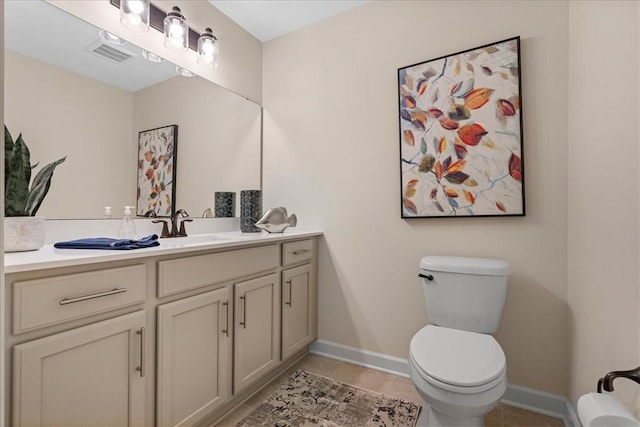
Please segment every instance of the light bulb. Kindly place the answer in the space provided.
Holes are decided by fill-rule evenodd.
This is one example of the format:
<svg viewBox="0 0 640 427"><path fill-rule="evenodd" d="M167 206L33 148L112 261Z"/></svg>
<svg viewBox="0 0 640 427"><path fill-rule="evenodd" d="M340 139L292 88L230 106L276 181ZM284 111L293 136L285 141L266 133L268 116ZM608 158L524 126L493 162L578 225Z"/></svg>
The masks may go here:
<svg viewBox="0 0 640 427"><path fill-rule="evenodd" d="M202 50L204 54L208 55L212 55L214 48L213 42L209 40L207 40L203 43L202 48Z"/></svg>
<svg viewBox="0 0 640 427"><path fill-rule="evenodd" d="M144 10L144 4L142 1L138 0L129 0L128 3L129 9L132 13L138 15L139 17Z"/></svg>
<svg viewBox="0 0 640 427"><path fill-rule="evenodd" d="M122 1L120 6L121 22L124 26L132 30L139 31L148 31L149 27L150 5L149 0L128 0L126 1Z"/></svg>
<svg viewBox="0 0 640 427"><path fill-rule="evenodd" d="M219 54L219 45L217 39L210 28L206 28L198 40L197 52L198 54L197 62L201 65L210 68L217 67Z"/></svg>
<svg viewBox="0 0 640 427"><path fill-rule="evenodd" d="M181 40L184 34L184 30L182 26L179 22L173 22L170 26L170 28L169 32L171 37L175 39L179 39Z"/></svg>
<svg viewBox="0 0 640 427"><path fill-rule="evenodd" d="M184 16L181 13L178 7L174 6L164 19L164 43L166 47L176 50L182 50L186 51L188 48L188 29L186 25Z"/></svg>
<svg viewBox="0 0 640 427"><path fill-rule="evenodd" d="M136 14L129 14L127 17L127 18L131 25L135 26L139 25L142 21L140 15Z"/></svg>

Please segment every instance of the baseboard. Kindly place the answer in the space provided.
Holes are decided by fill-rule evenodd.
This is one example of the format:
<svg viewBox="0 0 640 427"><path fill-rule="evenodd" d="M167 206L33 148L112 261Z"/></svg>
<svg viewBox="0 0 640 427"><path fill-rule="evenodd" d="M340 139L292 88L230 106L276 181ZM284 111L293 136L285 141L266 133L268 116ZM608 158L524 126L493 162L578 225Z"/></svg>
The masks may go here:
<svg viewBox="0 0 640 427"><path fill-rule="evenodd" d="M408 360L384 354L356 348L328 341L321 340L317 340L311 344L309 351L311 353L316 354L373 369L404 377L409 378L409 371L407 361Z"/></svg>
<svg viewBox="0 0 640 427"><path fill-rule="evenodd" d="M567 427L581 427L573 407L566 397L513 384L508 384L502 403L562 419ZM356 348L324 340L317 340L310 347L310 353L316 354L373 369L408 378L409 374L408 361L404 359L384 354Z"/></svg>
<svg viewBox="0 0 640 427"><path fill-rule="evenodd" d="M566 427L581 427L576 413L568 398L564 396L550 393L514 384L508 384L507 389L503 397L502 402L506 404L550 416L563 419Z"/></svg>

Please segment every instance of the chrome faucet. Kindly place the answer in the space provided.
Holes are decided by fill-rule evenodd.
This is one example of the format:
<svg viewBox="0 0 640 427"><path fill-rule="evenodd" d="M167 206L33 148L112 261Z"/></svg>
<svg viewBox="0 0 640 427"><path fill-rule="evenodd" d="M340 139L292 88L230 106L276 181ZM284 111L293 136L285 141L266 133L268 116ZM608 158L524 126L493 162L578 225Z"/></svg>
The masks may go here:
<svg viewBox="0 0 640 427"><path fill-rule="evenodd" d="M171 229L169 232L168 221L160 219L151 221L154 223L162 223L163 227L161 235L161 238L178 237L187 237L186 229L184 223L194 221L189 216L187 212L183 209L179 209L172 215L171 220ZM184 218L180 221L179 219L181 215Z"/></svg>

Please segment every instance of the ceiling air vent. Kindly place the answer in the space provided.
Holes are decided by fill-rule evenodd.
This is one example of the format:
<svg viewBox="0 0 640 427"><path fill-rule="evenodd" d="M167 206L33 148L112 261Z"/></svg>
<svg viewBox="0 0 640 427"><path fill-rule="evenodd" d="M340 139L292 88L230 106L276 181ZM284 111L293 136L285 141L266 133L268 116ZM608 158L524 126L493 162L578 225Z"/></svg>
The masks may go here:
<svg viewBox="0 0 640 427"><path fill-rule="evenodd" d="M133 57L137 56L137 54L124 48L119 46L115 46L105 43L99 40L86 47L86 50L96 55L108 60L112 62L120 63L124 62Z"/></svg>

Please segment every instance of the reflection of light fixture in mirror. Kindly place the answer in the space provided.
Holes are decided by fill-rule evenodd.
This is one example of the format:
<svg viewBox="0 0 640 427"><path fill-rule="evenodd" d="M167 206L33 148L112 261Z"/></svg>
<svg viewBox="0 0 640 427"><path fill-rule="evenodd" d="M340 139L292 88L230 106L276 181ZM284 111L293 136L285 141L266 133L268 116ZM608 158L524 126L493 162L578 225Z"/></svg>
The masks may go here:
<svg viewBox="0 0 640 427"><path fill-rule="evenodd" d="M174 6L170 12L166 16L164 20L164 45L171 49L185 51L189 49L188 37L189 29L186 24L185 19L180 10L177 6Z"/></svg>
<svg viewBox="0 0 640 427"><path fill-rule="evenodd" d="M165 60L161 57L153 53L143 49L142 52L142 57L151 62L158 63L164 62Z"/></svg>
<svg viewBox="0 0 640 427"><path fill-rule="evenodd" d="M185 77L191 77L195 76L195 73L192 72L187 69L183 68L179 66L176 66L176 70L177 74L178 74Z"/></svg>
<svg viewBox="0 0 640 427"><path fill-rule="evenodd" d="M99 36L101 40L109 44L116 45L123 45L127 44L127 41L110 33L105 30L100 30L99 32Z"/></svg>
<svg viewBox="0 0 640 427"><path fill-rule="evenodd" d="M120 6L120 20L123 25L131 30L140 31L149 31L150 0L122 0Z"/></svg>
<svg viewBox="0 0 640 427"><path fill-rule="evenodd" d="M198 64L210 68L218 67L219 51L219 45L216 37L213 33L211 28L206 28L199 38L198 41L197 51L198 55L197 60Z"/></svg>

